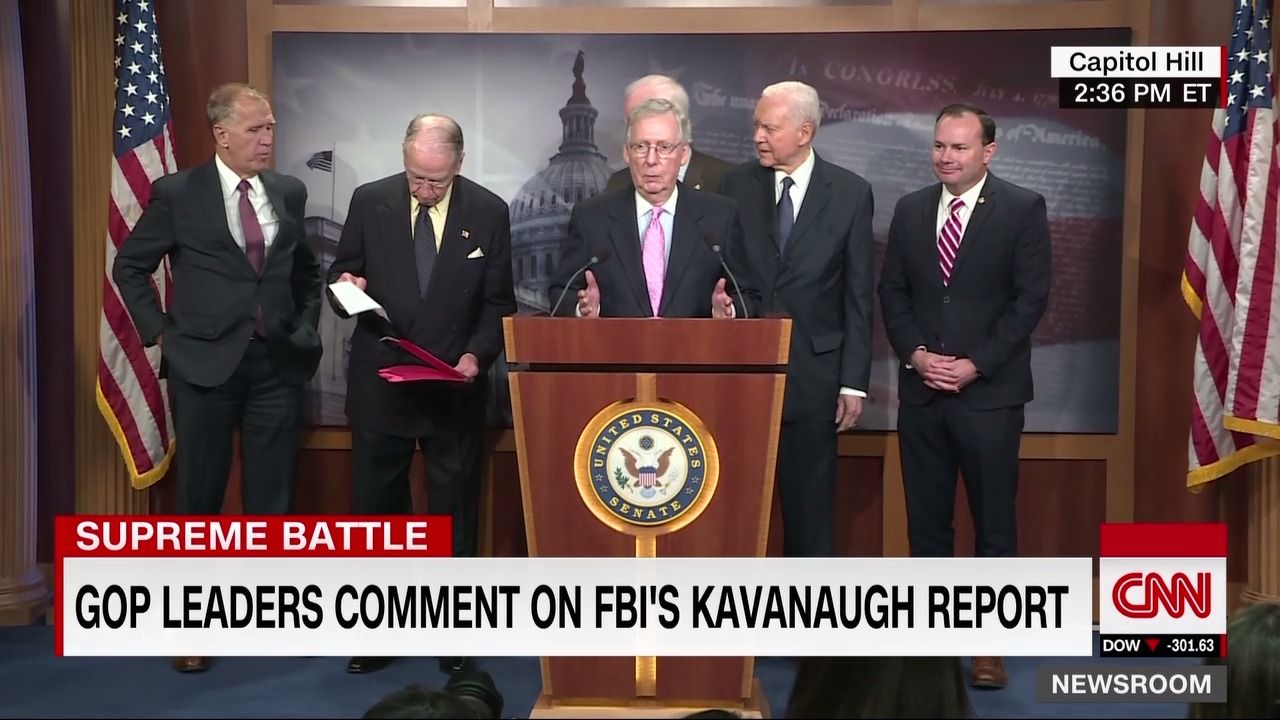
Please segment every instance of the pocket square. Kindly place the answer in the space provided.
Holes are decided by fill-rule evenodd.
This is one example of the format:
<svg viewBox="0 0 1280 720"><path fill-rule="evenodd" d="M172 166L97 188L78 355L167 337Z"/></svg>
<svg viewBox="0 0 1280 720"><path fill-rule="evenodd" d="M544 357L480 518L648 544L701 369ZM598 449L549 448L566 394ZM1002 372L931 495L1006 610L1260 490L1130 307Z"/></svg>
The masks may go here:
<svg viewBox="0 0 1280 720"><path fill-rule="evenodd" d="M478 247L470 253L467 257L467 259L475 259L484 257L484 254L481 248Z"/></svg>

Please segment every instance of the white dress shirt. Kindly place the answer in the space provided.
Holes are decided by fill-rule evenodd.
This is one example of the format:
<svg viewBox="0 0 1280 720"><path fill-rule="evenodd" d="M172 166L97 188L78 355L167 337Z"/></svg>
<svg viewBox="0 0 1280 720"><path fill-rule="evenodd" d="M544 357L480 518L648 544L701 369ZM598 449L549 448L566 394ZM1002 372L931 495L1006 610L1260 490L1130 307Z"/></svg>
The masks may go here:
<svg viewBox="0 0 1280 720"><path fill-rule="evenodd" d="M794 183L790 189L789 193L795 215L792 219L793 223L798 216L812 178L813 171L815 164L815 155L811 148L806 158L790 176ZM775 170L775 205L781 201L783 189L783 179L789 175L781 170ZM867 397L867 393L863 390L846 387L840 387L840 394L856 396L863 398Z"/></svg>
<svg viewBox="0 0 1280 720"><path fill-rule="evenodd" d="M224 163L220 157L215 156L215 162L220 179L228 228L237 245L243 250L246 246L240 214L240 192L238 188L241 178ZM250 200L262 230L264 238L265 250L270 249L278 232L279 220L266 194L261 177L256 175L248 180L250 187Z"/></svg>
<svg viewBox="0 0 1280 720"><path fill-rule="evenodd" d="M935 232L935 237L940 236L943 226L951 214L950 207L952 201L958 197L965 203L959 212L959 217L961 225L960 234L962 241L974 208L976 207L986 180L985 172L977 184L959 196L955 196L944 186L941 195L938 208Z"/></svg>

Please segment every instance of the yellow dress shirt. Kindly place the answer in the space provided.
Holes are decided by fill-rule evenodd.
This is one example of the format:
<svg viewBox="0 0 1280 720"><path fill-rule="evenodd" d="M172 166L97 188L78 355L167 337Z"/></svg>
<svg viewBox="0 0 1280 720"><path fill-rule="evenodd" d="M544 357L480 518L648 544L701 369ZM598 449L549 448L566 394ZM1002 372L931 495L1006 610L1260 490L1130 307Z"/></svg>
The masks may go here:
<svg viewBox="0 0 1280 720"><path fill-rule="evenodd" d="M429 208L429 215L434 231L437 253L440 249L451 198L452 183L439 202ZM418 212L421 205L416 197L411 197L410 229L416 227Z"/></svg>

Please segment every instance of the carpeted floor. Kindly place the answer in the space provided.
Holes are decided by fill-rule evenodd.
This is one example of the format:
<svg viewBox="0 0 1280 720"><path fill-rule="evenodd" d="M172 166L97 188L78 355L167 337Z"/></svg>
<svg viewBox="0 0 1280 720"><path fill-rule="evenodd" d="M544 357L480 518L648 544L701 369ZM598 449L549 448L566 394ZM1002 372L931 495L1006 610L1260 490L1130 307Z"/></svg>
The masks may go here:
<svg viewBox="0 0 1280 720"><path fill-rule="evenodd" d="M376 674L359 677L345 674L345 658L231 658L219 660L206 674L181 675L171 671L166 658L58 658L53 655L53 632L50 626L0 628L0 717L85 718L359 718L366 708L388 693L411 683L441 686L446 681L433 657L404 659ZM1185 704L1036 704L1034 697L1035 667L1040 664L1125 663L1119 660L1007 658L1010 686L1002 691L974 691L973 702L979 718L1088 718L1105 716L1132 718L1186 718ZM480 667L491 673L505 698L504 717L528 718L541 684L537 658L489 658L479 660ZM776 717L782 717L793 678L791 662L767 657L757 662L757 673Z"/></svg>

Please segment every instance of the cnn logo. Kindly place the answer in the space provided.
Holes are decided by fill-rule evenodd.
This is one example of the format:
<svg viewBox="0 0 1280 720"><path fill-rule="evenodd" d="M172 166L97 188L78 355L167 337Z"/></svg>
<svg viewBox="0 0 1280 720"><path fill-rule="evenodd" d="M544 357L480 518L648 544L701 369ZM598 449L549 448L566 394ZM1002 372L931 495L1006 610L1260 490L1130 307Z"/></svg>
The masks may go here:
<svg viewBox="0 0 1280 720"><path fill-rule="evenodd" d="M1101 529L1098 584L1099 604L1099 632L1104 635L1142 634L1148 637L1161 634L1188 634L1219 635L1225 633L1228 585L1226 525L1221 523L1104 523Z"/></svg>
<svg viewBox="0 0 1280 720"><path fill-rule="evenodd" d="M1163 574L1152 572L1130 572L1121 575L1112 588L1112 604L1121 615L1133 619L1154 619L1162 609L1171 618L1182 618L1188 609L1196 618L1207 619L1213 606L1211 587L1211 572L1197 572L1190 575L1183 572L1174 572L1167 582Z"/></svg>

